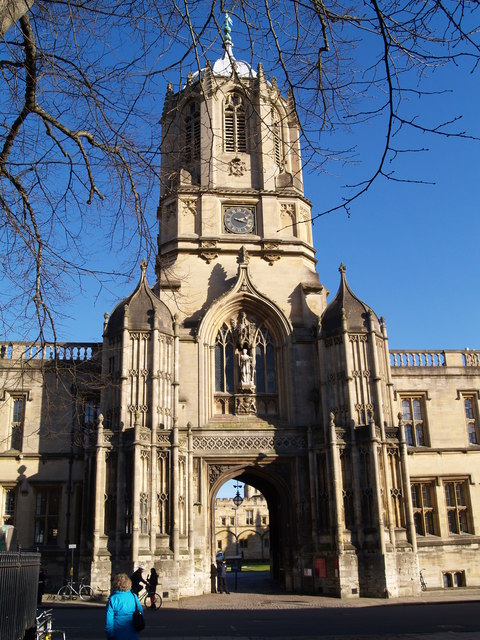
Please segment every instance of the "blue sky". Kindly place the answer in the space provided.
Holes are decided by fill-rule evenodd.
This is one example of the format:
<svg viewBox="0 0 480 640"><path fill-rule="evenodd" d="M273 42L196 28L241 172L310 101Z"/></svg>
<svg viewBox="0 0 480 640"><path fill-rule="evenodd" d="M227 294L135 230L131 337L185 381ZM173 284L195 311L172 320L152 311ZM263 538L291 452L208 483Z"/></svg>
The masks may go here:
<svg viewBox="0 0 480 640"><path fill-rule="evenodd" d="M420 180L433 184L399 183L380 178L369 191L351 207L349 218L343 210L317 219L314 224L314 242L317 252L319 278L334 298L339 282L338 264L343 261L347 267L347 279L354 292L378 313L386 318L390 349L479 349L478 320L480 313L478 250L480 226L479 141L413 134L409 132L401 142L406 147L428 147L429 152L404 154L392 165L398 178ZM307 166L304 175L306 196L312 201L314 214L340 202L346 192L342 185L356 183L365 177L377 158L375 151L380 129L374 121L355 134L336 134L336 145L357 143L360 162L357 166L337 166L335 173L310 173ZM69 318L59 324L59 339L69 341L101 341L104 311L111 312L117 302L131 291L138 279L138 269L128 283L112 282L110 287L102 288L92 281L82 294L68 306ZM478 114L480 95L477 79L466 70L459 68L436 74L430 86L453 89L451 93L412 106L421 116L433 114L439 120L462 115L458 128L480 137ZM103 267L113 269L118 268L119 259L114 250L101 248ZM151 210L151 224L155 226L155 211ZM153 285L154 273L149 268L149 280Z"/></svg>
<svg viewBox="0 0 480 640"><path fill-rule="evenodd" d="M342 210L316 219L313 228L320 280L330 292L330 301L335 296L339 282L338 268L341 261L347 266L347 279L354 292L380 315L385 315L391 349L480 349L477 318L480 314L480 298L478 294L478 249L480 226L479 141L427 135L404 127L393 142L400 149L428 148L428 152L401 153L385 169L394 171L395 178L432 183L398 182L379 178L367 193L350 206L350 217ZM60 341L101 341L103 316L136 286L140 271L135 266L143 256L136 254L133 243L120 254L103 236L117 207L111 199L88 213L86 220L91 220L92 244L84 266L107 271L133 271L130 279L112 278L101 286L94 278L85 277L81 291L75 281L70 286L71 299L62 306L66 317L57 320L57 336ZM381 116L349 131L335 127L333 134L323 134L318 141L319 148L356 148L355 163L330 162L324 171L313 171L307 166L304 172L305 194L312 202L314 215L340 203L349 193L343 185L359 183L375 170L383 139L384 122ZM457 66L450 65L424 75L421 88L433 93L420 98L415 92L403 94L402 105L407 112L431 124L462 116L449 130L464 130L480 139L480 121L478 117L480 94L478 75L470 74L468 59L459 59ZM234 21L233 32L236 59L251 59L255 67L263 44L257 42L257 50L241 52L241 23ZM152 121L159 122L167 79L178 85L178 75L172 70L172 78L158 76L158 99L152 103ZM156 236L156 212L154 203L148 215L152 236ZM222 53L218 37L208 55L211 62ZM148 269L149 283L154 284L153 264ZM358 57L359 69L366 67Z"/></svg>

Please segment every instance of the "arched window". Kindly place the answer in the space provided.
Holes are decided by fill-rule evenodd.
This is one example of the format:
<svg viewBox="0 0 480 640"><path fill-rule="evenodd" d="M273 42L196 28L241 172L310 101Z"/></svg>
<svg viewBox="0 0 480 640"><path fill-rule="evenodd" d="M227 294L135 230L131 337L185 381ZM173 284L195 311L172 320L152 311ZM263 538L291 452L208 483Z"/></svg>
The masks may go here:
<svg viewBox="0 0 480 640"><path fill-rule="evenodd" d="M200 111L198 103L194 102L191 102L187 105L184 119L185 131L185 143L184 147L185 151L184 156L187 163L200 158Z"/></svg>
<svg viewBox="0 0 480 640"><path fill-rule="evenodd" d="M275 162L277 166L280 170L283 170L284 159L283 156L283 147L281 131L281 124L280 117L276 109L272 108L271 113L272 126L273 146L274 156Z"/></svg>
<svg viewBox="0 0 480 640"><path fill-rule="evenodd" d="M265 327L261 327L257 332L256 337L255 355L256 377L256 386L257 392L271 394L276 392L274 349L270 335Z"/></svg>
<svg viewBox="0 0 480 640"><path fill-rule="evenodd" d="M217 335L215 350L215 391L225 393L233 393L234 389L234 356L233 337L228 327L224 324Z"/></svg>
<svg viewBox="0 0 480 640"><path fill-rule="evenodd" d="M246 115L244 101L241 95L237 93L231 93L226 97L224 115L224 143L225 151L230 152L247 152L246 131Z"/></svg>
<svg viewBox="0 0 480 640"><path fill-rule="evenodd" d="M258 324L254 318L247 318L245 313L240 313L237 319L233 318L229 324L224 323L217 334L214 351L215 367L215 389L217 413L233 413L237 412L276 415L278 411L275 350L272 337L264 323Z"/></svg>

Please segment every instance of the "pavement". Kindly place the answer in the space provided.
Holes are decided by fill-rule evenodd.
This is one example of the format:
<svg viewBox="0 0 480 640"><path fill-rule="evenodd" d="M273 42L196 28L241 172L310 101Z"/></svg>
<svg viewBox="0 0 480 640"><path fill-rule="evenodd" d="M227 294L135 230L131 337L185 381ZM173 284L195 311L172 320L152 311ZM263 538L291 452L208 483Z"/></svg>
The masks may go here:
<svg viewBox="0 0 480 640"><path fill-rule="evenodd" d="M237 591L231 590L230 594L214 594L210 593L197 596L184 597L174 602L164 599L162 609L219 610L297 609L306 608L356 608L361 607L436 604L445 604L449 602L480 602L480 588L459 588L444 590L427 589L416 596L393 598L367 598L363 597L344 599L306 594L291 594L275 587L268 575L246 573L238 575ZM96 598L88 603L79 599L59 601L54 594L45 594L43 598L43 607L52 608L73 606L78 607L105 607L106 597ZM234 578L229 574L228 580L230 589L234 589Z"/></svg>
<svg viewBox="0 0 480 640"><path fill-rule="evenodd" d="M461 588L446 590L428 590L415 597L390 598L361 598L343 599L306 594L291 594L276 588L267 576L246 574L239 576L236 592L233 575L228 575L230 594L207 594L170 601L165 599L160 614L146 610L147 627L140 636L144 640L248 640L480 640L480 626L476 609L480 603L480 588ZM106 597L84 602L78 599L71 601L58 601L55 596L45 594L42 607L53 609L57 628L65 631L67 640L104 640L103 625ZM432 607L449 604L454 607ZM454 605L468 603L459 607Z"/></svg>

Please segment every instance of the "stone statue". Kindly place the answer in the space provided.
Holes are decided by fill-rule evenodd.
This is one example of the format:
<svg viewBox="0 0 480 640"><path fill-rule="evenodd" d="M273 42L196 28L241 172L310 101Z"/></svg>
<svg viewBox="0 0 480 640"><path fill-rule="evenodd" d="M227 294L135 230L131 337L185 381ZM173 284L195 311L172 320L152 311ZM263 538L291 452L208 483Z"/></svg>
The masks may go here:
<svg viewBox="0 0 480 640"><path fill-rule="evenodd" d="M248 353L247 349L244 348L240 357L241 386L249 386L254 384L253 373L253 359Z"/></svg>

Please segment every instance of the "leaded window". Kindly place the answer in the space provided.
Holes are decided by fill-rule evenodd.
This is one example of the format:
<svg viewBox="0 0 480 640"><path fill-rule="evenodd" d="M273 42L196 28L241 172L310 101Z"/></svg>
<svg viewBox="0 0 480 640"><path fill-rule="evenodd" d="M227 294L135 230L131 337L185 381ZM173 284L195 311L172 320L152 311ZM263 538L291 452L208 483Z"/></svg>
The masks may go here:
<svg viewBox="0 0 480 640"><path fill-rule="evenodd" d="M405 437L407 445L419 447L427 446L425 416L423 397L410 397L402 399L402 414L404 422Z"/></svg>
<svg viewBox="0 0 480 640"><path fill-rule="evenodd" d="M8 487L3 489L3 518L1 524L14 525L15 521L16 495L16 487Z"/></svg>
<svg viewBox="0 0 480 640"><path fill-rule="evenodd" d="M451 534L457 534L470 533L470 517L468 501L468 489L466 480L444 482L445 494L449 532Z"/></svg>
<svg viewBox="0 0 480 640"><path fill-rule="evenodd" d="M436 534L436 523L437 519L435 495L433 482L414 482L411 486L412 501L415 527L417 535L423 536Z"/></svg>
<svg viewBox="0 0 480 640"><path fill-rule="evenodd" d="M83 398L82 417L82 427L89 429L93 429L97 426L98 417L100 413L100 408L98 400L93 398Z"/></svg>
<svg viewBox="0 0 480 640"><path fill-rule="evenodd" d="M13 402L12 411L12 417L10 437L10 448L21 451L23 447L24 418L25 410L25 396L11 398Z"/></svg>
<svg viewBox="0 0 480 640"><path fill-rule="evenodd" d="M480 444L480 424L478 418L478 410L476 397L473 395L464 397L464 405L466 424L468 436L468 441L470 445L476 445Z"/></svg>
<svg viewBox="0 0 480 640"><path fill-rule="evenodd" d="M215 392L233 393L234 389L234 354L233 337L228 327L224 324L217 335L215 350Z"/></svg>
<svg viewBox="0 0 480 640"><path fill-rule="evenodd" d="M34 544L39 545L57 545L60 502L61 490L57 487L43 487L37 489L36 495L35 508Z"/></svg>
<svg viewBox="0 0 480 640"><path fill-rule="evenodd" d="M243 345L239 343L238 337L233 328L225 323L218 332L216 340L214 356L215 360L215 393L238 393L241 389L241 362L245 357ZM249 370L249 381L257 394L276 394L277 386L276 379L275 350L272 336L266 327L262 325L257 328L255 324L251 324L254 328L250 350L252 355L248 356L252 361Z"/></svg>
<svg viewBox="0 0 480 640"><path fill-rule="evenodd" d="M257 332L255 354L256 378L256 385L258 393L267 393L271 394L276 392L275 370L274 357L274 347L270 335L264 326Z"/></svg>

